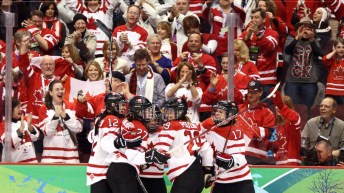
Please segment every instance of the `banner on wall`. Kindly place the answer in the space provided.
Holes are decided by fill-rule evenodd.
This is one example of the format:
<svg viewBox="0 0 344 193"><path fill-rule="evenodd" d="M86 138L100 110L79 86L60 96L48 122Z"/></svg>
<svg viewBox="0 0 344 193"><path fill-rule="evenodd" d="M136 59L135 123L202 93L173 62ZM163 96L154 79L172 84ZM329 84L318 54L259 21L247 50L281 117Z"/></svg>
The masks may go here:
<svg viewBox="0 0 344 193"><path fill-rule="evenodd" d="M86 186L86 165L0 165L0 193L90 193L90 188ZM333 192L340 193L344 193L344 169L330 168L251 168L256 193L294 193L298 192L307 193ZM165 176L165 181L169 191L171 187L171 184ZM205 189L202 193L208 193L211 189Z"/></svg>

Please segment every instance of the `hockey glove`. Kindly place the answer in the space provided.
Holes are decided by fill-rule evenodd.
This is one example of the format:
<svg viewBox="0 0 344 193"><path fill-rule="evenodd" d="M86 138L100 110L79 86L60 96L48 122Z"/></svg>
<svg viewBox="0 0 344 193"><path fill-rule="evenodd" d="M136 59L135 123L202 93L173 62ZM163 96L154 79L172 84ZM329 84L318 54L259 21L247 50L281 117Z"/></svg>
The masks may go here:
<svg viewBox="0 0 344 193"><path fill-rule="evenodd" d="M204 187L207 188L211 187L214 181L213 172L214 172L213 167L203 167L204 175Z"/></svg>
<svg viewBox="0 0 344 193"><path fill-rule="evenodd" d="M234 165L234 160L232 156L228 154L224 153L221 153L216 156L216 162L217 166L224 168L226 170L227 170L233 167Z"/></svg>
<svg viewBox="0 0 344 193"><path fill-rule="evenodd" d="M141 138L137 138L137 139L126 140L126 144L128 148L133 148L141 146L142 140Z"/></svg>
<svg viewBox="0 0 344 193"><path fill-rule="evenodd" d="M211 187L215 180L215 178L213 176L209 175L205 175L205 182L204 187L207 188Z"/></svg>
<svg viewBox="0 0 344 193"><path fill-rule="evenodd" d="M118 149L127 147L126 142L122 136L123 135L118 135L118 137L114 140L114 144L115 148L116 148Z"/></svg>
<svg viewBox="0 0 344 193"><path fill-rule="evenodd" d="M165 154L166 153L161 152L156 149L152 148L154 149L152 149L147 152L146 151L145 159L147 164L150 164L154 162L155 163L159 164L163 164L167 163L167 160L171 157Z"/></svg>
<svg viewBox="0 0 344 193"><path fill-rule="evenodd" d="M272 96L271 96L270 100L279 108L277 109L282 109L284 105L281 94L279 91L275 91L277 92ZM271 88L270 91L271 92L274 88Z"/></svg>

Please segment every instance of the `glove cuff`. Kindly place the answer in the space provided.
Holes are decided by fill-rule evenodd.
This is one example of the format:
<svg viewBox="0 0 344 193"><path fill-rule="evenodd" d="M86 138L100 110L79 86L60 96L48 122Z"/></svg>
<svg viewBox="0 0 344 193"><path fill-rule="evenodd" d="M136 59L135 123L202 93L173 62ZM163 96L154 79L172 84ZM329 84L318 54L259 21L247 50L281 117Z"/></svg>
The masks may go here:
<svg viewBox="0 0 344 193"><path fill-rule="evenodd" d="M34 36L41 33L41 30L39 29L35 26L31 26L26 29L30 32L30 33L33 37Z"/></svg>

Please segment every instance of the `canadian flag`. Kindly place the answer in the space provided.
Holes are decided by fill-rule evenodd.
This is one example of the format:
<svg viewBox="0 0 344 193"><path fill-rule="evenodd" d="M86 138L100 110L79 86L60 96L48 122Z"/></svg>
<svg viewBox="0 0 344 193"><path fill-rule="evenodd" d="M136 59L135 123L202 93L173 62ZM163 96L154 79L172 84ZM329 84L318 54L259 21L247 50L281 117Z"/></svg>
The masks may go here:
<svg viewBox="0 0 344 193"><path fill-rule="evenodd" d="M66 81L64 83L65 92L64 99L70 102L74 102L77 98L78 94L78 92L82 90L84 96L85 94L86 98L90 96L94 96L105 92L106 89L104 80L94 81L84 81L76 79L71 77L67 77Z"/></svg>

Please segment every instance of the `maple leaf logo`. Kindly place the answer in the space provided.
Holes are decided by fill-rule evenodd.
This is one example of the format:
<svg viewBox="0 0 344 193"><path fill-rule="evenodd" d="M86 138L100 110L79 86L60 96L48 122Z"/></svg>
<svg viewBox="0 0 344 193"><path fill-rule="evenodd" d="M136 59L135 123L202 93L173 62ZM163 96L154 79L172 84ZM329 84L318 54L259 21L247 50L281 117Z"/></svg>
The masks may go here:
<svg viewBox="0 0 344 193"><path fill-rule="evenodd" d="M189 98L184 95L183 95L179 98L184 99L185 99L186 103L187 101L187 106L188 108L192 106L193 103L187 99Z"/></svg>
<svg viewBox="0 0 344 193"><path fill-rule="evenodd" d="M43 102L42 99L43 99L42 95L42 91L40 90L35 90L33 96L34 94L35 100L35 102Z"/></svg>
<svg viewBox="0 0 344 193"><path fill-rule="evenodd" d="M86 29L91 29L96 30L97 28L97 24L96 26L95 19L92 17L88 19L88 22L86 27L88 28Z"/></svg>
<svg viewBox="0 0 344 193"><path fill-rule="evenodd" d="M334 77L335 75L334 80L344 80L344 67L342 66L337 67L334 71Z"/></svg>

